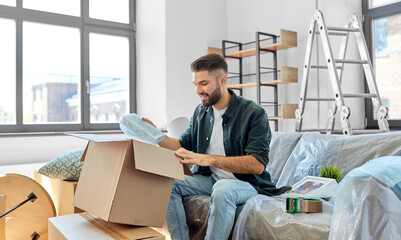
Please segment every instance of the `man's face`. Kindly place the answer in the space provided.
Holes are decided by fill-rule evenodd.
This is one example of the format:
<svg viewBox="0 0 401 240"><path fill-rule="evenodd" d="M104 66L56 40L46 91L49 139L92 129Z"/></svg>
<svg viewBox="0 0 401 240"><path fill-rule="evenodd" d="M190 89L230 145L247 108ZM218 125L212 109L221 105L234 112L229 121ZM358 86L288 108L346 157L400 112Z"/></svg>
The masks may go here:
<svg viewBox="0 0 401 240"><path fill-rule="evenodd" d="M207 71L202 71L198 72L194 72L194 79L193 83L194 83L196 89L196 93L200 96L203 106L210 106L216 104L220 99L222 94L221 91L220 83L218 79L218 77L213 74L209 74L209 72Z"/></svg>

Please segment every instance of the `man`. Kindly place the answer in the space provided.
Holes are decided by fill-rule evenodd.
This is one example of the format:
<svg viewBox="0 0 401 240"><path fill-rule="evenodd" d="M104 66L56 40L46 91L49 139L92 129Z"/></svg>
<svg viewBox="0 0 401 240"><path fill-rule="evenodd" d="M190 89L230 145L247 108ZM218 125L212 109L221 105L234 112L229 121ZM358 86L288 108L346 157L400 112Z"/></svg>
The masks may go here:
<svg viewBox="0 0 401 240"><path fill-rule="evenodd" d="M189 239L189 235L184 207L182 201L182 196L199 195L211 195L211 206L208 221L206 239L227 239L232 229L237 205L243 204L251 197L258 194L277 195L289 189L287 188L277 189L271 182L269 173L265 171L268 159L271 134L267 115L262 107L251 101L236 95L232 90L227 88L227 64L222 56L215 54L209 54L194 61L191 65L194 76L193 82L202 103L196 108L186 131L180 136L179 140L166 136L158 145L176 151L176 155L183 158L182 163L186 164L199 165L198 169L194 177L186 176L185 181L176 180L173 189L167 213L166 220L172 239ZM152 124L148 119L144 120Z"/></svg>

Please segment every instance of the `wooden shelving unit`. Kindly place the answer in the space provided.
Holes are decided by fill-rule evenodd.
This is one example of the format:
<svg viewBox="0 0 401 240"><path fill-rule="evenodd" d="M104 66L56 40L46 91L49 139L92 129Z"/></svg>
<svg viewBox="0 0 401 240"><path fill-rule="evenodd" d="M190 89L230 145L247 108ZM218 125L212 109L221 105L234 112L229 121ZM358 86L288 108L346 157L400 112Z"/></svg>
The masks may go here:
<svg viewBox="0 0 401 240"><path fill-rule="evenodd" d="M261 82L260 81L260 85L270 86L271 85L276 85L294 83L298 82L298 69L296 68L289 67L283 66L281 69L281 79L274 80ZM228 85L228 88L234 89L238 89L256 87L257 83L245 83L241 84L238 84Z"/></svg>
<svg viewBox="0 0 401 240"><path fill-rule="evenodd" d="M298 104L281 104L281 115L277 116L269 117L270 120L274 120L289 119L295 119L295 110L298 109Z"/></svg>
<svg viewBox="0 0 401 240"><path fill-rule="evenodd" d="M273 44L261 47L259 48L262 50L261 54L265 53L267 51L274 51L291 48L293 47L297 47L297 33L295 32L290 31L281 29L281 41L278 43ZM251 56L255 56L257 52L257 48L252 48L254 49L250 49L238 51L230 53L226 53L226 57L231 58L242 58Z"/></svg>
<svg viewBox="0 0 401 240"><path fill-rule="evenodd" d="M255 41L247 43L242 43L224 40L222 42L222 49L218 48L208 47L208 53L216 53L220 54L227 60L238 60L239 72L230 78L238 78L238 83L234 84L228 83L228 87L239 91L241 96L243 93L243 88L256 88L256 102L263 106L274 106L274 116L269 116L269 120L275 121L275 130L278 131L278 120L283 119L295 119L295 111L299 105L295 104L278 104L278 85L298 82L298 72L297 68L283 66L279 69L277 66L277 51L295 47L297 47L297 33L292 31L281 29L278 36L273 34L260 32L255 32ZM249 74L243 74L243 58L250 57L255 55L256 65L256 72ZM261 88L262 86L272 87L274 91L273 98L275 99L271 102L263 102L261 99ZM273 62L272 67L262 67L261 62L260 55L266 53L271 54ZM244 83L242 78L252 76L252 75L256 76L256 80L253 82ZM273 74L272 78L268 80L262 80L262 75L266 74ZM255 48L244 49L246 45L250 45L253 44ZM268 72L262 72L262 69L268 69ZM279 115L279 107L281 107L281 111ZM266 41L270 43L262 43Z"/></svg>

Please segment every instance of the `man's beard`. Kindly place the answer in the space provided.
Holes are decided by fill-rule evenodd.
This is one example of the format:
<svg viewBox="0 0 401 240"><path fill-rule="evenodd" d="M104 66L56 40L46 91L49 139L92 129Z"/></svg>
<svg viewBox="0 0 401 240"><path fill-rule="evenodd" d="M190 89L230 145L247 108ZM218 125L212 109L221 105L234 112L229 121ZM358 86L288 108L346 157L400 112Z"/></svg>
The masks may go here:
<svg viewBox="0 0 401 240"><path fill-rule="evenodd" d="M206 93L200 95L205 95L209 97L209 100L207 101L203 101L202 104L205 107L207 107L215 104L220 100L221 96L221 89L219 85L216 88L210 95Z"/></svg>

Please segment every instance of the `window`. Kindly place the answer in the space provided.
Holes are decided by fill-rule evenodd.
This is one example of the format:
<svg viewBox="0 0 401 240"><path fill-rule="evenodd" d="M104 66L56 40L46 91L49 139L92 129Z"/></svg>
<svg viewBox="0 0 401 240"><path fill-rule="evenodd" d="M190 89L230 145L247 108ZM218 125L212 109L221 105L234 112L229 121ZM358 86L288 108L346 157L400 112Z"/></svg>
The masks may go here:
<svg viewBox="0 0 401 240"><path fill-rule="evenodd" d="M16 68L16 25L14 20L0 18L0 35L3 37L0 37L0 75L1 73L0 82L1 85L0 90L0 126L7 124L16 124L16 84L15 86L16 78L15 70Z"/></svg>
<svg viewBox="0 0 401 240"><path fill-rule="evenodd" d="M8 0L0 0L0 84L0 132L35 132L97 130L117 130L119 121L122 115L135 111L135 62L134 15L135 1L123 0L110 1L98 0L26 0L22 1Z"/></svg>
<svg viewBox="0 0 401 240"><path fill-rule="evenodd" d="M389 5L389 4L401 1L401 0L369 0L369 8L374 8L382 6Z"/></svg>
<svg viewBox="0 0 401 240"><path fill-rule="evenodd" d="M58 1L52 0L23 0L23 8L44 11L53 13L57 13L75 16L80 16L80 0L56 0Z"/></svg>
<svg viewBox="0 0 401 240"><path fill-rule="evenodd" d="M364 25L364 30L368 46L372 54L372 60L376 73L376 80L380 96L382 101L382 105L388 109L388 120L391 129L401 129L401 94L400 96L401 88L401 57L401 0L363 0L363 9L365 18ZM371 101L366 101L366 110L367 126L372 127L377 126L376 116Z"/></svg>

